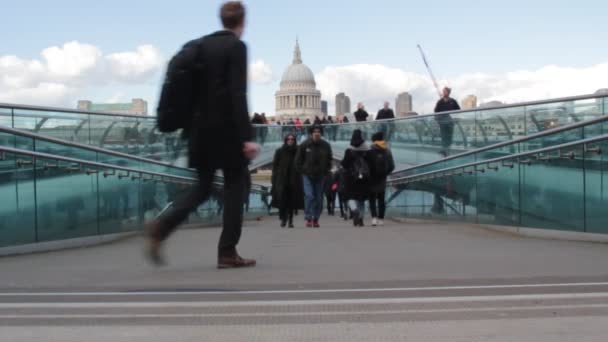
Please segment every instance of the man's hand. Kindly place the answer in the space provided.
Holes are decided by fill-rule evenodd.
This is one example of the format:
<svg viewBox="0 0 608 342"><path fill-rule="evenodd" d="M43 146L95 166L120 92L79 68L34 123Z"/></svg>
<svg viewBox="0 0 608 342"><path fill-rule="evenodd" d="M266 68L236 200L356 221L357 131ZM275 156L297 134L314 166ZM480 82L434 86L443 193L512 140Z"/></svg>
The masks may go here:
<svg viewBox="0 0 608 342"><path fill-rule="evenodd" d="M251 160L255 159L258 155L260 150L260 146L256 143L252 142L245 142L243 146L243 152L246 158L250 160Z"/></svg>

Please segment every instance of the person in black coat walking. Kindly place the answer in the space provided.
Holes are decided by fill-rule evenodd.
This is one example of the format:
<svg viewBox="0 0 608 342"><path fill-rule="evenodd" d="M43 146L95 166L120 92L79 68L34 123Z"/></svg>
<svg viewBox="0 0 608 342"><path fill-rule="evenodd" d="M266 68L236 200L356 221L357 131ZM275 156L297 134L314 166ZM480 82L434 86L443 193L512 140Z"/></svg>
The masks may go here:
<svg viewBox="0 0 608 342"><path fill-rule="evenodd" d="M440 130L442 149L440 152L444 157L448 155L449 147L452 145L454 129L454 123L452 117L448 114L437 114L435 118ZM447 87L443 87L443 96L437 103L434 112L437 113L460 110L461 109L457 101L450 97L451 89Z"/></svg>
<svg viewBox="0 0 608 342"><path fill-rule="evenodd" d="M371 194L370 199L370 208L372 216L372 226L379 225L383 227L386 207L385 200L386 182L387 176L395 170L395 164L392 154L385 141L383 132L377 132L372 137L372 145L369 153L370 157L371 171L370 190Z"/></svg>
<svg viewBox="0 0 608 342"><path fill-rule="evenodd" d="M284 145L280 148L276 150L273 161L272 174L272 199L271 203L272 207L278 208L282 229L288 224L289 228L294 228L293 222L293 218L295 210L304 208L304 197L302 179L301 175L296 170L295 159L297 152L297 144L295 134L288 134L284 139Z"/></svg>
<svg viewBox="0 0 608 342"><path fill-rule="evenodd" d="M353 218L353 222L355 226L364 226L363 217L364 217L365 201L369 198L370 192L370 171L369 146L365 144L361 130L357 129L352 132L351 145L345 152L344 158L341 163L345 171L345 191L348 201L348 205L351 211Z"/></svg>
<svg viewBox="0 0 608 342"><path fill-rule="evenodd" d="M230 268L254 266L257 262L252 259L243 259L237 252L236 247L240 239L243 220L243 194L246 188L249 161L257 155L260 147L254 143L253 129L249 119L247 100L247 47L240 39L245 27L245 7L238 1L229 1L221 7L220 14L224 29L188 43L185 48L197 48L197 64L204 65L205 69L194 92L198 94L193 110L188 149L190 166L197 169L198 183L189 191L182 194L174 201L172 206L157 218L146 225L147 241L146 255L156 264L160 265L164 263L161 253L162 242L201 204L209 199L216 170L221 168L224 178L224 195L223 228L218 246L217 268Z"/></svg>

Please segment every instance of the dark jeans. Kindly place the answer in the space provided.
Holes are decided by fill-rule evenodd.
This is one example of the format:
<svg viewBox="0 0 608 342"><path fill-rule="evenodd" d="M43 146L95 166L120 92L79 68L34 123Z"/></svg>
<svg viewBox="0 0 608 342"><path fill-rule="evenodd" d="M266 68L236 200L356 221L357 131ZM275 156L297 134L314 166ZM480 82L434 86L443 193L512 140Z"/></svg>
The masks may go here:
<svg viewBox="0 0 608 342"><path fill-rule="evenodd" d="M317 179L313 179L307 176L303 176L303 181L305 197L305 212L306 220L318 220L322 212L323 206L323 178Z"/></svg>
<svg viewBox="0 0 608 342"><path fill-rule="evenodd" d="M383 220L385 216L385 210L386 206L385 199L385 192L380 192L382 193L372 193L370 197L370 208L372 216L373 217Z"/></svg>
<svg viewBox="0 0 608 342"><path fill-rule="evenodd" d="M249 174L246 166L238 168L224 169L224 196L223 227L218 246L218 256L234 256L236 253L236 246L240 239L243 220L243 195L246 190L247 178ZM161 229L159 238L163 240L167 238L177 227L181 223L187 218L189 214L208 199L212 191L215 169L207 168L198 170L198 183L187 191L180 194L169 209L161 214L159 218Z"/></svg>

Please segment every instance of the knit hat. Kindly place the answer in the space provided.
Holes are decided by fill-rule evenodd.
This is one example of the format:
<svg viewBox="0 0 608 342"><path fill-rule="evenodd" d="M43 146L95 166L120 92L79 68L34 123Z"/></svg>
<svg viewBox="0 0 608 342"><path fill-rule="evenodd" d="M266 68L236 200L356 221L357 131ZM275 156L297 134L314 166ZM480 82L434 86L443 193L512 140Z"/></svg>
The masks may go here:
<svg viewBox="0 0 608 342"><path fill-rule="evenodd" d="M361 146L364 142L363 136L362 135L362 131L359 129L357 129L353 131L350 143L352 147L357 147Z"/></svg>
<svg viewBox="0 0 608 342"><path fill-rule="evenodd" d="M372 142L379 141L385 140L384 139L384 133L380 131L381 132L374 133L372 136Z"/></svg>

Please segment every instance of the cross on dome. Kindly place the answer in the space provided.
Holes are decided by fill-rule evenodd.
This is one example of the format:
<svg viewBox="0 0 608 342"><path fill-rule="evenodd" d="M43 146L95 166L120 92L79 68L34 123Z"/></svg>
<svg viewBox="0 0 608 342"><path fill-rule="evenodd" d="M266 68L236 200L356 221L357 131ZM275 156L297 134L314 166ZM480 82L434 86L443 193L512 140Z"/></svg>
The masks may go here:
<svg viewBox="0 0 608 342"><path fill-rule="evenodd" d="M301 55L301 49L300 51L299 41L297 37L296 39L296 43L294 51L294 55L293 64L301 64L303 63Z"/></svg>

